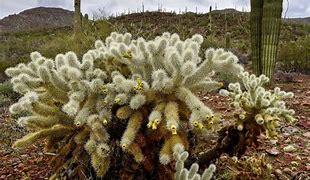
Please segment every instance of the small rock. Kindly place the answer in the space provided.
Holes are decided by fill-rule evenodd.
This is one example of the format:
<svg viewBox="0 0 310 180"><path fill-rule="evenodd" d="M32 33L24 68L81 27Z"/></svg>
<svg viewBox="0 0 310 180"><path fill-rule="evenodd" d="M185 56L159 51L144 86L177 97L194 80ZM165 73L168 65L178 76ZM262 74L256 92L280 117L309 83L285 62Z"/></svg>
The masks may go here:
<svg viewBox="0 0 310 180"><path fill-rule="evenodd" d="M271 140L270 141L271 146L272 145L276 145L278 141L277 139L273 139Z"/></svg>
<svg viewBox="0 0 310 180"><path fill-rule="evenodd" d="M303 136L309 138L310 138L310 132L305 132L307 133L303 133Z"/></svg>
<svg viewBox="0 0 310 180"><path fill-rule="evenodd" d="M290 126L286 126L288 127L284 127L280 130L285 134L288 135L295 134L293 133L298 132L298 129L294 127Z"/></svg>
<svg viewBox="0 0 310 180"><path fill-rule="evenodd" d="M298 162L294 161L293 162L292 160L291 165L296 166L300 165L299 164Z"/></svg>
<svg viewBox="0 0 310 180"><path fill-rule="evenodd" d="M310 103L309 102L305 102L301 105L304 106L310 106Z"/></svg>
<svg viewBox="0 0 310 180"><path fill-rule="evenodd" d="M271 155L277 156L280 152L278 151L276 147L272 147L274 148L268 149L267 148L266 152Z"/></svg>
<svg viewBox="0 0 310 180"><path fill-rule="evenodd" d="M280 169L276 169L275 172L277 175L282 175L282 171Z"/></svg>
<svg viewBox="0 0 310 180"><path fill-rule="evenodd" d="M286 169L285 167L283 171L286 173L291 175L293 173L291 169L286 167Z"/></svg>
<svg viewBox="0 0 310 180"><path fill-rule="evenodd" d="M306 171L310 171L310 165L306 166L305 167Z"/></svg>
<svg viewBox="0 0 310 180"><path fill-rule="evenodd" d="M293 145L289 145L285 147L282 149L286 152L292 152L296 151L296 149Z"/></svg>
<svg viewBox="0 0 310 180"><path fill-rule="evenodd" d="M22 154L21 157L24 158L28 157L28 155L26 154Z"/></svg>

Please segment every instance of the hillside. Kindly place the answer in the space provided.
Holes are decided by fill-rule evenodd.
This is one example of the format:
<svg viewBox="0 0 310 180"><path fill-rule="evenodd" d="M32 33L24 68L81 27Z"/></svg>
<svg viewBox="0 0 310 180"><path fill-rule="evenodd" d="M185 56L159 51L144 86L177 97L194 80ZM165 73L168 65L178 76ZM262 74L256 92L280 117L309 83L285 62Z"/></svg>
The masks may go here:
<svg viewBox="0 0 310 180"><path fill-rule="evenodd" d="M73 13L74 12L59 8L55 8L37 7L38 8L34 8L26 10L18 14L10 15L0 20L0 32L25 31L27 31L37 29L44 29L62 27L68 26L72 26L73 22Z"/></svg>
<svg viewBox="0 0 310 180"><path fill-rule="evenodd" d="M211 12L211 28L210 30L209 18L209 14L196 14L191 12L184 14L178 14L162 12L157 12L135 13L110 19L118 31L128 31L138 36L144 36L148 37L148 34L152 34L152 37L160 34L166 31L179 33L184 38L196 33L198 33L206 37L209 36L215 37L221 39L225 38L225 33L230 33L232 40L248 42L250 35L249 16L250 14L246 12L240 12L233 9L227 9L223 10L216 10ZM301 37L303 37L310 33L310 24L294 21L283 21L281 37L281 41L294 41Z"/></svg>
<svg viewBox="0 0 310 180"><path fill-rule="evenodd" d="M291 22L293 22L306 23L310 24L310 17L307 17L303 18L292 18L286 19L286 21Z"/></svg>
<svg viewBox="0 0 310 180"><path fill-rule="evenodd" d="M104 40L113 31L124 33L129 32L136 38L140 36L149 39L168 31L172 33L178 33L183 40L196 33L203 35L204 40L200 50L203 54L208 47L224 48L235 53L245 68L251 72L249 14L231 9L212 11L211 15L190 13L180 14L161 12L153 12L137 13L93 21L83 18L82 23L83 32L78 41L73 37L72 12L60 9L54 8L53 14L48 14L44 8L35 8L18 14L7 17L5 24L10 27L5 31L0 32L0 179L49 179L57 179L53 174L55 170L62 174L61 179L80 179L72 177L77 173L84 179L104 179L93 176L94 171L89 173L84 173L85 169L92 171L89 158L79 151L84 151L84 138L75 138L84 136L93 138L94 134L88 135L92 128L86 128L80 133L86 125L76 127L70 122L75 116L67 116L61 106L72 93L81 92L84 100L79 105L94 117L95 110L89 109L88 103L92 104L92 92L80 87L87 85L90 79L93 85L98 79L90 73L83 73L88 64L92 67L93 62L82 58L83 53L93 48L95 40L99 39ZM207 117L210 121L207 126L216 124L216 128L211 128L200 138L194 133L180 132L191 126L186 121L191 112L182 103L176 107L180 111L175 111L182 124L178 134L183 137L176 140L190 139L187 147L192 158L187 159L185 166L196 160L200 152L218 152L225 148L245 150L249 142L253 144L241 158L236 156L232 158L227 154L223 155L213 162L217 166L213 179L225 180L230 179L309 179L310 173L310 24L294 21L284 21L282 27L274 81L271 87L277 86L286 91L294 92L294 98L287 101L285 106L295 110L295 116L298 121L293 124L282 123L276 113L274 121L277 125L278 139L269 139L266 135L269 131L255 138L250 134L254 131L259 133L266 124L260 126L250 131L240 124L242 120L240 112L247 112L240 109L235 111L228 97L219 96L218 91L207 93L197 93L197 97L217 115L223 115L215 119ZM34 87L34 91L38 91L38 103L31 100L22 102L21 110L30 109L38 112L31 117L43 118L42 127L52 126L48 122L46 126L43 121L58 118L58 113L65 118L58 121L66 121L62 127L70 127L69 137L62 140L71 139L69 144L53 143L54 138L58 140L62 134L46 138L46 144L52 145L49 150L43 148L44 143L37 143L25 149L12 148L12 144L29 132L27 128L19 126L17 122L23 123L20 115L11 114L8 108L20 98L19 94L13 92L13 85L4 74L5 68L30 61L29 54L35 50L48 58L54 59L56 54L75 51L79 60L83 61L82 70L70 67L73 61L67 61L63 67L60 60L55 64L49 60L45 62L43 67L38 68L37 64L42 64L40 58L34 65L34 71L39 71L39 76L20 74L12 80L17 82L21 79L30 79L28 83L15 85L15 90L24 85ZM127 120L114 119L114 111L119 112L118 107L131 107L123 104L112 109L113 117L111 123L107 126L100 126L99 130L106 128L111 135L110 139L113 146L109 151L112 158L101 160L100 165L104 162L112 162L108 175L121 175L121 179L154 179L154 174L158 172L162 175L160 179L166 179L168 173L176 163L172 163L166 168L162 168L163 165L154 165L161 153L155 154L152 150L158 151L161 145L166 146L172 151L171 144L176 139L162 140L163 136L174 137L169 133L161 135L153 130L146 130L148 116L140 122L138 136L133 141L139 148L145 157L154 156L154 158L143 158L143 163L139 164L123 153L120 144L121 134L118 130L125 131ZM166 104L181 102L179 97L174 97L175 91L161 94L156 91L156 101L147 101L147 106L138 108L134 113L144 114L155 111L153 104L159 103L165 105L162 115L166 124L168 108ZM128 97L136 93L141 96L149 93L142 90L144 85L140 87L140 79L137 75L135 90L129 92ZM98 105L104 104L106 96L104 90L105 86L100 86L100 92L96 91L95 97L102 98ZM59 77L53 76L55 71L49 74L47 69L62 66L59 70L69 70L59 73ZM148 177L131 175L140 173L144 167L148 168ZM32 137L44 139L47 128L42 130L44 138L40 133L34 133ZM284 102L276 101L282 97L276 95L272 102L276 106ZM70 16L71 20L61 19L55 11L59 11L66 17ZM96 60L93 65L97 67L103 65L101 60ZM52 86L57 88L51 88L52 97L44 90ZM93 74L100 73L100 78L106 75L97 69ZM132 49L128 49L125 54L119 53L124 57L130 53ZM21 17L30 17L33 21L29 22ZM242 94L241 104L248 98ZM243 118L255 122L256 115L251 118ZM79 77L87 80L81 83L77 80ZM55 102L53 95L62 97ZM256 113L258 109L254 108L248 113ZM81 90L75 92L76 83ZM155 58L159 53L149 53ZM224 144L224 148L214 150L213 147L222 147ZM73 66L80 68L79 63L74 63ZM94 150L97 154L103 146ZM63 72L70 75L75 77L63 76ZM179 74L178 67L172 69ZM55 83L66 83L56 87ZM156 142L146 136L151 135ZM224 66L223 70L232 71ZM58 168L65 162L64 168ZM117 62L113 57L111 63ZM119 66L120 72L125 68ZM36 94L28 92L31 97ZM195 64L193 68L202 66ZM103 110L107 110L106 106L102 106ZM241 130L234 129L237 125ZM69 78L74 80L64 82ZM235 132L230 133L231 127ZM57 151L58 146L63 149ZM30 114L25 112L22 116ZM131 116L127 122L132 121ZM206 78L200 78L207 82ZM185 101L189 101L186 95ZM103 145L107 143L97 142ZM48 107L51 111L45 109L41 110ZM112 127L117 129L107 129ZM115 94L110 97L114 98Z"/></svg>
<svg viewBox="0 0 310 180"><path fill-rule="evenodd" d="M179 14L164 12L156 12L134 13L127 15L120 16L94 22L84 19L83 24L84 34L81 53L92 47L95 40L100 39L104 39L110 32L115 31L123 33L129 32L136 37L152 38L165 32L178 33L182 39L187 38L196 33L203 35L205 39L202 48L205 49L209 47L226 47L226 37L228 32L231 40L228 48L234 52L239 57L241 62L248 62L250 51L250 42L249 13L241 12L231 9L221 10L212 11L211 16L211 27L209 23L209 14L197 14L193 13ZM17 29L23 25L25 30L1 33L0 40L0 83L3 79L3 71L8 67L23 62L29 61L29 54L34 51L38 51L49 58L53 58L56 54L66 52L74 49L74 42L72 36L72 12L66 10L55 8L36 8L31 10L27 10L17 15L12 15L0 21L2 23L16 17L15 21L22 21L20 17L32 17L33 22L24 22L19 25L12 25L15 23L5 23L11 27ZM294 56L288 56L285 52L292 52L287 48L287 43L294 42L304 39L310 34L310 24L284 21L281 32L280 42L281 46L280 53L282 59L288 57L292 59L297 58ZM296 68L301 67L308 68L310 63L296 65ZM304 50L297 44L293 44L296 49ZM43 17L49 17L50 21L46 21ZM291 67L291 63L287 61L288 67ZM302 53L307 58L307 53ZM307 44L308 40L302 43ZM34 17L36 13L38 17ZM51 9L51 14L48 13Z"/></svg>

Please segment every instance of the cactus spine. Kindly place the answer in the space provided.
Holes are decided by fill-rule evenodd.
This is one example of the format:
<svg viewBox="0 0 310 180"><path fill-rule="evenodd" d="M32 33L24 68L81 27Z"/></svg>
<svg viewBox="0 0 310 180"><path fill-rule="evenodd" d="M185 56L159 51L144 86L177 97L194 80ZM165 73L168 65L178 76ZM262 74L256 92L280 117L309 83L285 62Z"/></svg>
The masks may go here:
<svg viewBox="0 0 310 180"><path fill-rule="evenodd" d="M250 24L251 32L251 40L252 60L252 64L253 70L256 75L263 74L272 79L274 71L277 52L277 48L279 40L281 22L282 4L283 0L268 0L264 1L256 0L251 0L251 13L250 17L251 25Z"/></svg>

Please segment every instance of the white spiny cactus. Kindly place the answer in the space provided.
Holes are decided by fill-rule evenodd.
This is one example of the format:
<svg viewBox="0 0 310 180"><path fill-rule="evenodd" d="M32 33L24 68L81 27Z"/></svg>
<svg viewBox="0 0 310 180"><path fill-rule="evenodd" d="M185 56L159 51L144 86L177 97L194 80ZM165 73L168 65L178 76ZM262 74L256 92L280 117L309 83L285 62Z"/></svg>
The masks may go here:
<svg viewBox="0 0 310 180"><path fill-rule="evenodd" d="M224 96L228 96L232 98L232 104L238 113L240 122L238 121L240 129L241 131L243 125L242 123L254 120L258 124L264 126L266 130L268 136L272 137L276 137L276 128L280 118L282 118L289 122L293 122L296 120L293 118L294 110L287 108L283 99L291 98L295 95L291 92L282 91L277 86L273 91L267 90L262 86L269 81L269 78L264 75L257 77L254 74L250 75L247 71L241 74L242 83L244 87L244 91L239 83L235 83L229 84L229 91L222 89L220 90L220 94Z"/></svg>
<svg viewBox="0 0 310 180"><path fill-rule="evenodd" d="M150 41L140 38L133 40L130 33L120 34L113 32L104 42L99 40L95 42L95 49L89 50L80 61L74 52L56 55L55 60L47 59L37 52L31 53L31 62L27 64L20 64L13 68L8 68L5 73L11 77L14 90L24 95L19 101L10 108L11 114L26 112L31 115L19 119L19 123L28 127L39 133L31 136L27 136L14 144L17 146L32 143L37 140L52 136L55 131L72 131L76 129L81 132L75 140L77 144L82 144L82 137L86 137L85 148L92 158L92 164L98 175L103 176L109 165L109 136L106 129L113 120L114 115L112 111L112 107L118 107L116 117L129 122L120 143L123 150L134 155L135 159L140 162L144 159L141 151L134 141L140 129L145 124L154 131L159 131L160 137L167 138L160 156L162 163L169 163L173 152L187 149L187 140L185 135L189 130L196 129L200 132L214 122L214 114L212 110L199 100L195 93L201 91L206 92L216 90L222 87L223 83L213 80L213 76L237 78L244 69L237 62L237 57L232 54L221 49L207 49L204 59L199 56L201 44L203 40L202 36L196 35L189 39L182 41L177 34L166 33ZM284 103L280 102L273 107L282 107ZM278 110L270 108L265 112ZM266 101L261 103L266 106ZM149 123L144 123L146 118ZM107 163L100 164L103 160ZM254 88L256 84L251 84ZM279 96L283 92L278 92Z"/></svg>
<svg viewBox="0 0 310 180"><path fill-rule="evenodd" d="M182 151L184 152L177 152L173 154L176 161L175 170L176 168L175 179L178 180L209 180L212 178L213 174L216 170L216 166L214 164L210 164L208 168L203 171L202 175L198 174L199 169L199 165L196 163L192 164L189 170L184 167L184 162L185 162L189 155L190 154L186 151Z"/></svg>

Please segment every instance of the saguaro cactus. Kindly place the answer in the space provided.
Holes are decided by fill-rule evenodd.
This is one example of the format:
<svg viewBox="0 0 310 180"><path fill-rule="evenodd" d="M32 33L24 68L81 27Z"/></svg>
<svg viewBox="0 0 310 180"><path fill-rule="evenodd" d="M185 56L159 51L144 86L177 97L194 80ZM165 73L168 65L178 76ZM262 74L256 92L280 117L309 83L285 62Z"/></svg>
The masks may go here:
<svg viewBox="0 0 310 180"><path fill-rule="evenodd" d="M74 32L75 36L79 35L80 34L82 29L81 28L81 14L80 12L81 0L74 0L74 10L75 8L74 15Z"/></svg>
<svg viewBox="0 0 310 180"><path fill-rule="evenodd" d="M261 65L260 61L261 33L261 24L263 8L263 1L255 0L251 0L251 7L250 20L251 42L252 64L253 70L256 75L261 74L261 68L260 70Z"/></svg>
<svg viewBox="0 0 310 180"><path fill-rule="evenodd" d="M212 15L211 14L212 10L212 6L210 6L209 9L209 29L211 33L212 31Z"/></svg>
<svg viewBox="0 0 310 180"><path fill-rule="evenodd" d="M251 36L252 62L255 75L264 74L271 79L272 79L274 71L280 32L281 20L282 6L283 0L267 0L263 1L259 0L251 0L251 13L250 17L251 25Z"/></svg>
<svg viewBox="0 0 310 180"><path fill-rule="evenodd" d="M74 31L75 47L75 51L79 54L81 50L81 43L82 27L82 21L80 8L81 4L81 0L74 0Z"/></svg>
<svg viewBox="0 0 310 180"><path fill-rule="evenodd" d="M264 13L262 21L262 41L261 39L262 47L262 67L262 73L266 75L267 77L272 78L274 71L278 45L280 32L281 20L282 8L282 4L283 0L265 0L263 9Z"/></svg>

